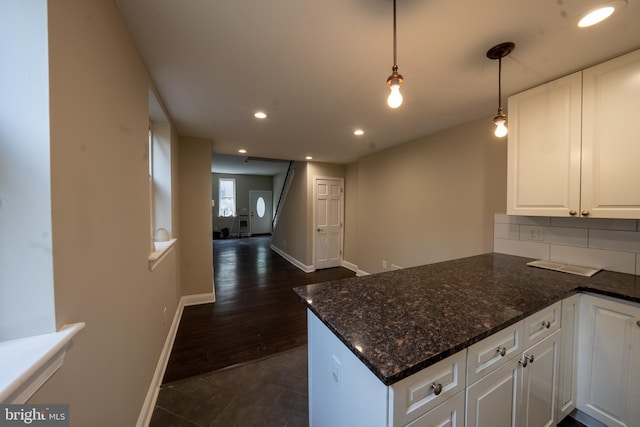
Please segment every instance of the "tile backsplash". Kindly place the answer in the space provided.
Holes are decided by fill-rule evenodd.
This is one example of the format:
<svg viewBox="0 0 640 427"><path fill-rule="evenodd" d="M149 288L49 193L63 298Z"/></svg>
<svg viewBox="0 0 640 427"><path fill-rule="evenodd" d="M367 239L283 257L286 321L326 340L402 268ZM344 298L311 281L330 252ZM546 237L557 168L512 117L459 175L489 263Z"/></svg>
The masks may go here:
<svg viewBox="0 0 640 427"><path fill-rule="evenodd" d="M640 220L611 219L542 217L512 216L501 214L494 214L494 252L597 268L632 274L640 274Z"/></svg>

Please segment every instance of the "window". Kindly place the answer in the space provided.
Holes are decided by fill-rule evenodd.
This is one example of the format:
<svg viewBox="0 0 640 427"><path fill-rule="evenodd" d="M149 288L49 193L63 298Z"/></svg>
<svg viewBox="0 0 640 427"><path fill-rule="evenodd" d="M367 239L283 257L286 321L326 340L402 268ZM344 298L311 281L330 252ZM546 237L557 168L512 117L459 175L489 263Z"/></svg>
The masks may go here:
<svg viewBox="0 0 640 427"><path fill-rule="evenodd" d="M231 217L236 215L236 198L235 179L223 178L219 178L219 217Z"/></svg>
<svg viewBox="0 0 640 427"><path fill-rule="evenodd" d="M171 147L171 126L151 89L149 95L149 117L150 121L148 138L149 176L150 250L151 254L149 258L150 267L151 271L168 252L176 240L172 230L172 170Z"/></svg>

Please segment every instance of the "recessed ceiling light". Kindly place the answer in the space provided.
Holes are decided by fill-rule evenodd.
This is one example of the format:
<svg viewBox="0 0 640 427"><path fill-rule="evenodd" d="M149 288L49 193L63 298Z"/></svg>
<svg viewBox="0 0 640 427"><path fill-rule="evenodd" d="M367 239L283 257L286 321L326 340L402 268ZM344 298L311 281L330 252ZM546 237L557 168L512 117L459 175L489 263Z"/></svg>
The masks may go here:
<svg viewBox="0 0 640 427"><path fill-rule="evenodd" d="M353 132L354 134L355 135L360 136L364 134L364 131L361 129L357 129Z"/></svg>
<svg viewBox="0 0 640 427"><path fill-rule="evenodd" d="M267 114L261 111L257 111L259 112L254 113L254 117L258 118L259 119L265 119L267 116Z"/></svg>
<svg viewBox="0 0 640 427"><path fill-rule="evenodd" d="M581 17L577 25L582 28L591 26L601 22L606 19L613 14L615 10L619 9L624 8L627 4L626 0L614 0L605 3L596 8L591 10Z"/></svg>
<svg viewBox="0 0 640 427"><path fill-rule="evenodd" d="M248 153L247 152L247 150L245 149L239 149L238 152L242 154Z"/></svg>
<svg viewBox="0 0 640 427"><path fill-rule="evenodd" d="M311 156L306 156L305 159L307 160L311 160L314 158Z"/></svg>

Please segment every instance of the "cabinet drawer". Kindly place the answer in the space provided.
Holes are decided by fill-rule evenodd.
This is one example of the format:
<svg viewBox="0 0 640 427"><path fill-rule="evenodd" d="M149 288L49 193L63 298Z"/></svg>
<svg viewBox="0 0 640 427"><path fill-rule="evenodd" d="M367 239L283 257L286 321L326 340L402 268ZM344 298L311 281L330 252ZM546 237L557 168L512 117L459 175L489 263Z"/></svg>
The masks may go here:
<svg viewBox="0 0 640 427"><path fill-rule="evenodd" d="M464 427L465 417L465 392L459 392L458 394L428 412L406 426L407 427L440 427L444 426L451 427Z"/></svg>
<svg viewBox="0 0 640 427"><path fill-rule="evenodd" d="M465 388L466 358L466 350L463 350L425 369L390 386L390 410L389 419L392 426L404 426L437 406Z"/></svg>
<svg viewBox="0 0 640 427"><path fill-rule="evenodd" d="M550 335L560 328L561 316L561 302L558 302L528 317L524 321L524 325L523 348L528 348Z"/></svg>
<svg viewBox="0 0 640 427"><path fill-rule="evenodd" d="M468 384L472 384L485 375L493 371L511 359L515 356L520 354L524 348L522 343L523 327L523 320L513 325L488 337L481 341L472 345L468 349L467 375Z"/></svg>

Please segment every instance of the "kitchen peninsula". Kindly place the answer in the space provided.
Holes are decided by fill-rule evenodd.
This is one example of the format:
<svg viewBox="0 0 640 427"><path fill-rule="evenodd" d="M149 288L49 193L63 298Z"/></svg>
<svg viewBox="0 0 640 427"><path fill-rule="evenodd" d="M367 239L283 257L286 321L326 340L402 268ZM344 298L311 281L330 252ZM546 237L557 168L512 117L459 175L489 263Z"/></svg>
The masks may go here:
<svg viewBox="0 0 640 427"><path fill-rule="evenodd" d="M514 390L527 388L524 372L533 372L533 367L543 368L546 361L540 356L535 363L531 355L529 371L525 371L529 357L524 346L548 343L553 389L560 380L557 368L562 370L560 316L561 302L585 292L622 299L637 305L640 301L640 276L603 271L589 278L525 266L530 259L500 254L486 254L462 259L296 288L295 292L308 307L310 422L312 426L335 425L432 425L423 416L426 412L440 408L445 400L453 402L444 412L454 426L465 425L466 414L475 420L467 425L481 425L469 411L473 381L482 382L481 374L474 374L471 364L474 359L479 368L491 365L483 375L491 376L511 366L505 362L512 360L516 368L511 369ZM512 420L526 415L529 402L514 393L511 411ZM419 377L435 369L438 381ZM570 363L565 374L574 378L574 364ZM565 340L577 341L577 327ZM551 407L555 418L556 407L554 391ZM472 358L472 350L480 352Z"/></svg>

